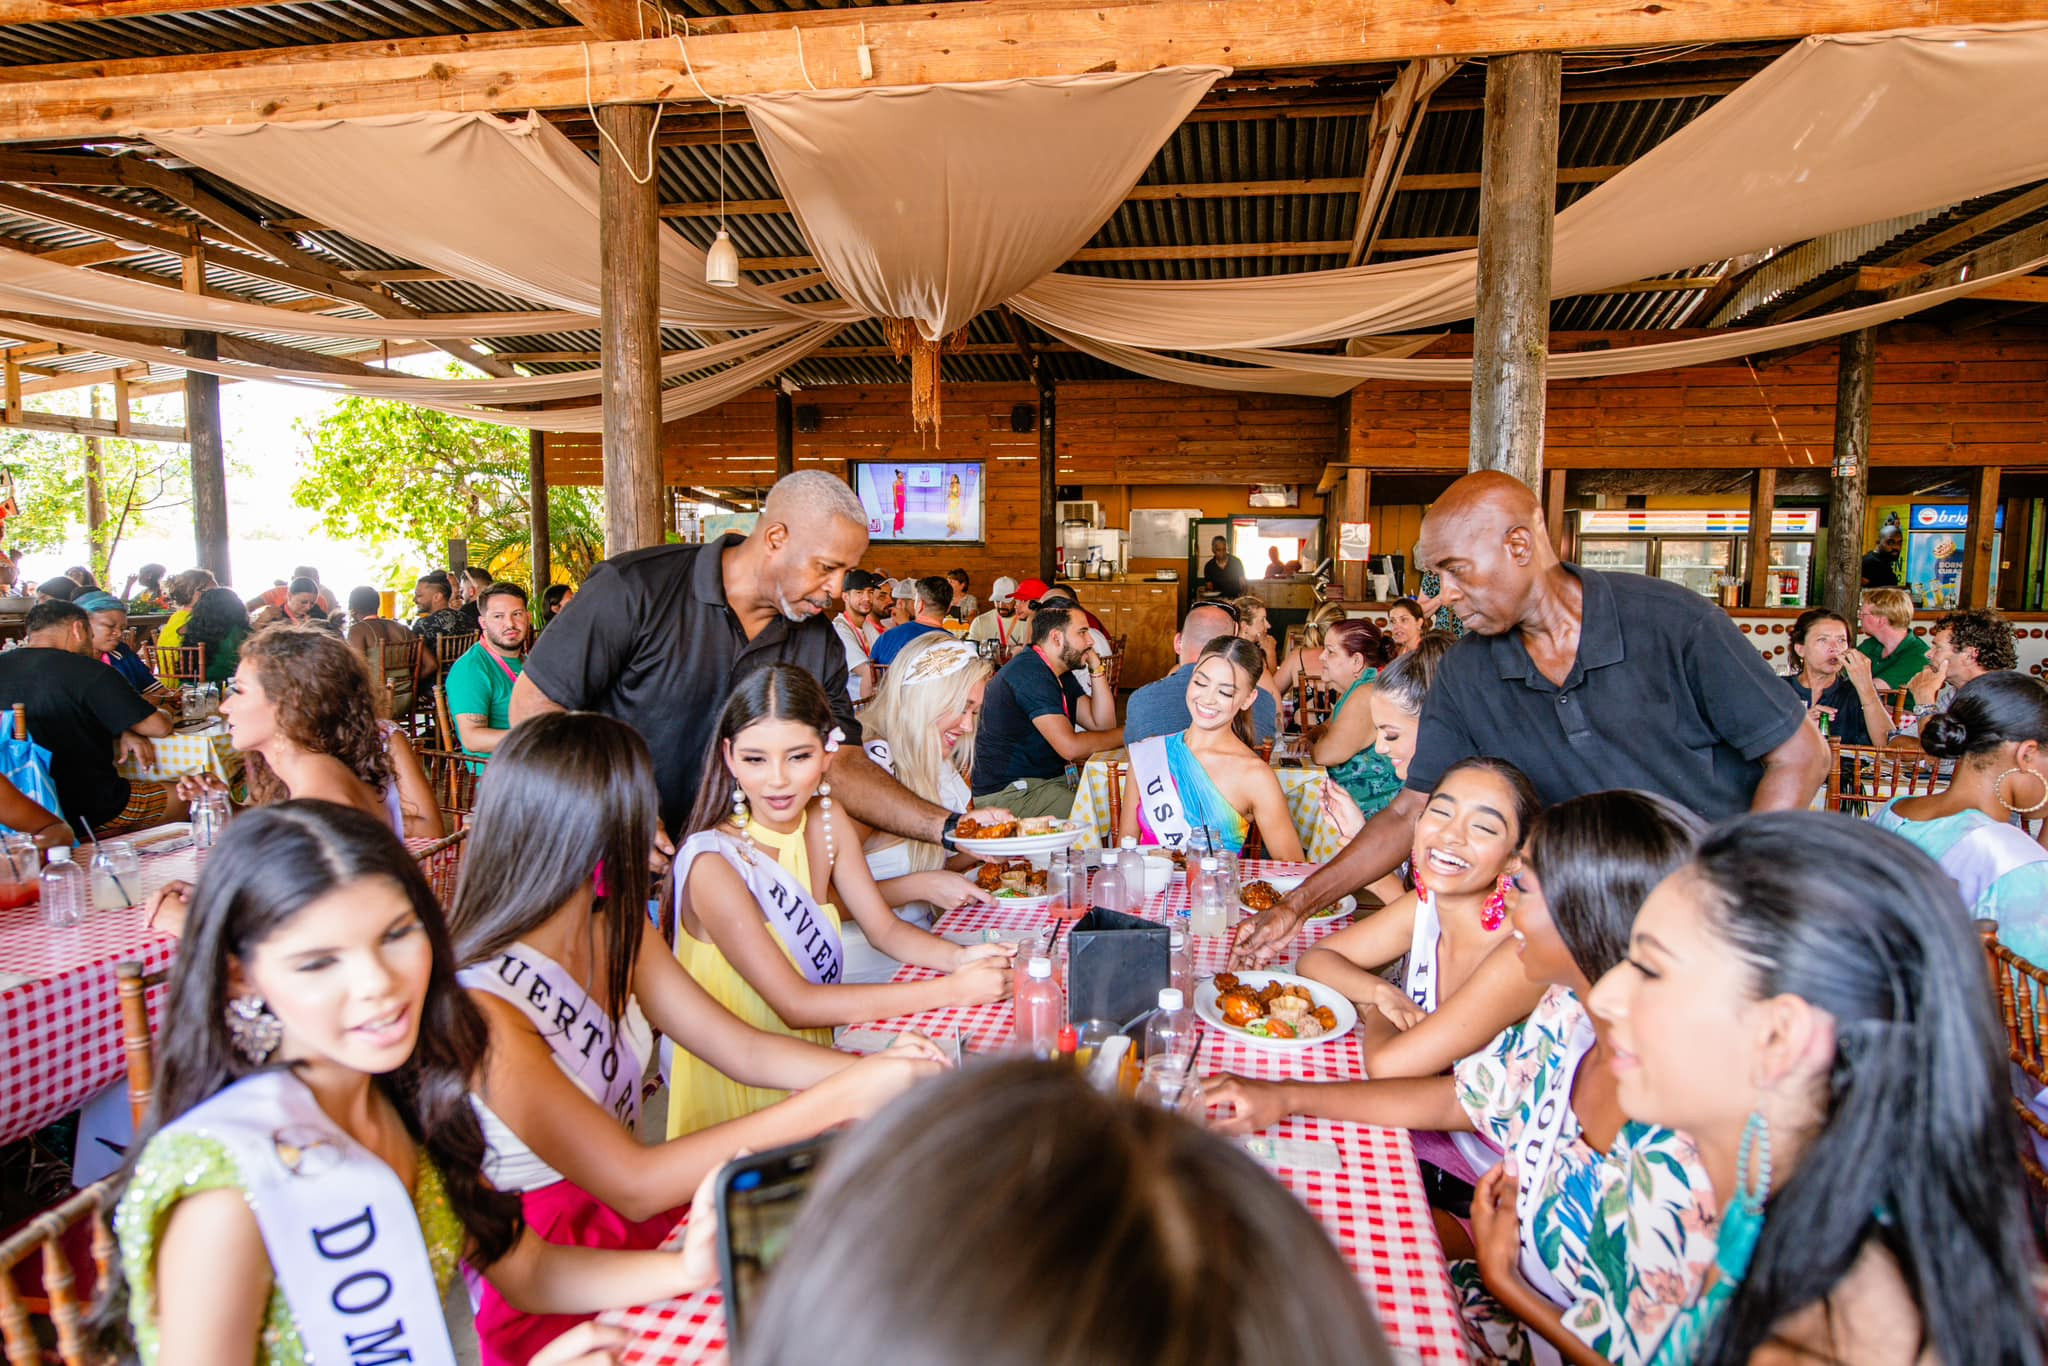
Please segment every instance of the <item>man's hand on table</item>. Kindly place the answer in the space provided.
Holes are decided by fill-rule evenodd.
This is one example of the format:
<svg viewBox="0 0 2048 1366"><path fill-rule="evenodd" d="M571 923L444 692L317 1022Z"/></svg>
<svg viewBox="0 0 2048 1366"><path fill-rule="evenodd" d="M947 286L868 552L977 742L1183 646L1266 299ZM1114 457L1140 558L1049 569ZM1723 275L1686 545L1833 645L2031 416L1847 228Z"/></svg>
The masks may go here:
<svg viewBox="0 0 2048 1366"><path fill-rule="evenodd" d="M133 763L137 768L147 770L155 765L156 754L153 741L131 730L122 732L116 739L116 763Z"/></svg>
<svg viewBox="0 0 2048 1366"><path fill-rule="evenodd" d="M1294 894L1290 892L1272 907L1241 925L1231 949L1230 964L1233 970L1260 969L1275 961L1289 948L1308 916L1310 908L1296 905Z"/></svg>
<svg viewBox="0 0 2048 1366"><path fill-rule="evenodd" d="M1201 1084L1201 1097L1205 1106L1222 1109L1223 1113L1209 1119L1209 1127L1222 1134L1235 1136L1253 1133L1270 1127L1290 1113L1285 1084L1255 1080L1224 1074L1205 1078Z"/></svg>
<svg viewBox="0 0 2048 1366"><path fill-rule="evenodd" d="M168 883L147 901L145 923L147 927L175 937L182 937L182 932L189 913L193 885L180 879Z"/></svg>
<svg viewBox="0 0 2048 1366"><path fill-rule="evenodd" d="M189 805L210 792L227 792L227 785L218 777L209 773L185 774L175 780L175 796Z"/></svg>

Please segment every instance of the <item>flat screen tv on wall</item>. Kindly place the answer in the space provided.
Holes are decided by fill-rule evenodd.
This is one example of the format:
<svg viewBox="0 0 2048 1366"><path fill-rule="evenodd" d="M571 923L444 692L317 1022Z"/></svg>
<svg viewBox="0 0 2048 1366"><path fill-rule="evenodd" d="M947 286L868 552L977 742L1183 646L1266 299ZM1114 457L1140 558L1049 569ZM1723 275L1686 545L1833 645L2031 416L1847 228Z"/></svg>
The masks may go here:
<svg viewBox="0 0 2048 1366"><path fill-rule="evenodd" d="M984 464L977 462L855 462L851 470L853 486L867 514L871 541L952 544L974 544L984 541Z"/></svg>

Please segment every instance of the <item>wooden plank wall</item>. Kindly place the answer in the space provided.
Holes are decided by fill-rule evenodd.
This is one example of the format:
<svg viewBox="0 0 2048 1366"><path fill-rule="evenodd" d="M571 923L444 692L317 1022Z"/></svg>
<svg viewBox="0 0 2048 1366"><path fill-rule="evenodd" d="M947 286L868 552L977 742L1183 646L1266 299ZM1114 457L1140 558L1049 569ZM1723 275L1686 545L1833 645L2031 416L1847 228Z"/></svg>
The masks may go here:
<svg viewBox="0 0 2048 1366"><path fill-rule="evenodd" d="M1553 380L1548 387L1545 463L1556 468L1644 469L1827 465L1831 456L1837 353L1833 341L1753 366L1740 359L1703 366L1584 380ZM1879 343L1873 407L1872 464L1896 465L2048 465L2048 334L2014 328L1958 334L1917 326L1885 333ZM1469 392L1453 387L1370 381L1349 395L1349 461L1379 469L1462 469L1467 461ZM1456 355L1470 347L1444 343L1429 355ZM1671 334L1645 333L1613 340L1669 340ZM1574 338L1559 337L1557 350L1572 348Z"/></svg>

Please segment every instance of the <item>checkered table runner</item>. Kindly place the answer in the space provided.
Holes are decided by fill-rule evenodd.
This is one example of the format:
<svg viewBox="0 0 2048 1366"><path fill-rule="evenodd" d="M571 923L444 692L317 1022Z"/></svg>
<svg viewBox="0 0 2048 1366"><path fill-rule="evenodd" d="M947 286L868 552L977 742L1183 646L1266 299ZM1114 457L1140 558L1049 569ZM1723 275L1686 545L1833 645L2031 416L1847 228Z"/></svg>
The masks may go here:
<svg viewBox="0 0 2048 1366"><path fill-rule="evenodd" d="M1391 1342L1418 1363L1463 1363L1468 1357L1445 1265L1406 1131L1294 1115L1267 1132L1275 1137L1335 1143L1344 1165L1336 1172L1281 1170L1274 1175L1319 1219L1362 1283ZM711 1291L602 1317L635 1333L635 1341L622 1359L629 1366L676 1366L721 1360L726 1352L721 1295ZM1197 1063L1205 1074L1228 1072L1265 1079L1341 1080L1365 1076L1358 1036L1296 1052L1257 1049L1217 1030L1206 1030ZM969 1051L997 1051L1009 1044L1013 1007L1005 1004L937 1009L867 1027L876 1030L914 1028L933 1036L960 1034ZM1038 932L1049 924L1043 913L998 906L961 909L942 918L939 931L950 934L996 929ZM1192 940L1198 978L1222 971L1227 963L1228 939ZM1156 918L1185 910L1187 896L1179 880L1142 912ZM1306 874L1310 866L1258 861L1244 864L1244 877ZM1319 921L1305 926L1294 947L1297 954L1343 922ZM897 981L936 976L927 970L905 967Z"/></svg>

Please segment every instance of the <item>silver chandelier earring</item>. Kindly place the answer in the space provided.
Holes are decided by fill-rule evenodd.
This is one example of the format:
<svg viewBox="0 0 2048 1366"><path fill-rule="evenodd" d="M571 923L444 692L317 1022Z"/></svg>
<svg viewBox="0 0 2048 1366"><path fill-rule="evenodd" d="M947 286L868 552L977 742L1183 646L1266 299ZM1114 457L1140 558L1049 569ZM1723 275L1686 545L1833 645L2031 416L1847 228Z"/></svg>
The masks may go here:
<svg viewBox="0 0 2048 1366"><path fill-rule="evenodd" d="M252 1065L260 1065L278 1048L284 1028L261 996L249 993L230 1000L223 1015L232 1046L239 1055Z"/></svg>

